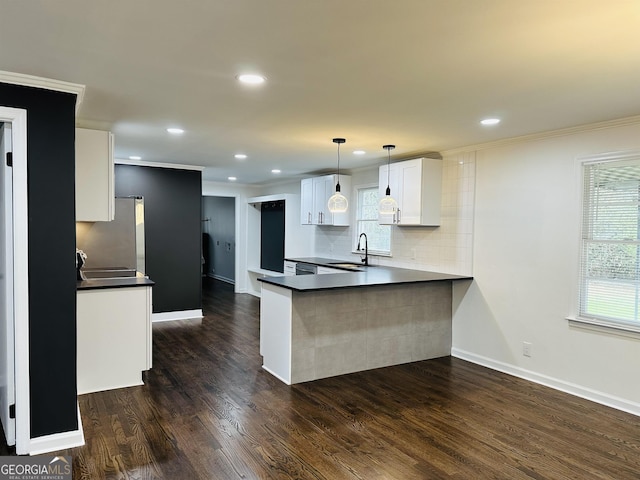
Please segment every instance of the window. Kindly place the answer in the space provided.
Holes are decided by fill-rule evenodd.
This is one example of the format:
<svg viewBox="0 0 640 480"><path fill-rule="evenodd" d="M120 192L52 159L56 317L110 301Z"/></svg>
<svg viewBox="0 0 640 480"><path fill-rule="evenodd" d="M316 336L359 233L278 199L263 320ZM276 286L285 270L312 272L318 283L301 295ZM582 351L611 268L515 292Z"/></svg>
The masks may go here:
<svg viewBox="0 0 640 480"><path fill-rule="evenodd" d="M391 225L378 225L378 209L379 195L377 186L360 188L357 191L357 202L355 238L354 245L354 251L357 245L359 235L364 232L367 236L369 253L376 254L387 255L391 254L390 242L391 234Z"/></svg>
<svg viewBox="0 0 640 480"><path fill-rule="evenodd" d="M580 289L579 308L579 317L594 320L618 327L630 327L634 330L640 327L639 307L640 291L640 154L622 159L584 163L584 178Z"/></svg>

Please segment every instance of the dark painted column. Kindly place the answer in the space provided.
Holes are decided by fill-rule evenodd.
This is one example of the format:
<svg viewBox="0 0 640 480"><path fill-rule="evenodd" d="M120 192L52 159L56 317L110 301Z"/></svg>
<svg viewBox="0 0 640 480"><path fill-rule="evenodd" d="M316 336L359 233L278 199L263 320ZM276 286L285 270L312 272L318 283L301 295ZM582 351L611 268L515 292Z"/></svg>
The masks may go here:
<svg viewBox="0 0 640 480"><path fill-rule="evenodd" d="M75 223L75 95L37 88L0 84L0 105L27 110L27 139L29 232L28 237L29 274L30 386L31 437L77 430L76 359L76 322Z"/></svg>

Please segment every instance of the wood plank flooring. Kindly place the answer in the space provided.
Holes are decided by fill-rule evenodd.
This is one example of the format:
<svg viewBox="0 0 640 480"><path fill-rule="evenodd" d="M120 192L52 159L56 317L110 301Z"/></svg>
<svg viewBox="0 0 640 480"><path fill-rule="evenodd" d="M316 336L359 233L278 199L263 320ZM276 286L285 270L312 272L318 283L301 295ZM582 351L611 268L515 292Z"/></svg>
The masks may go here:
<svg viewBox="0 0 640 480"><path fill-rule="evenodd" d="M640 479L640 418L450 357L359 373L287 387L261 369L258 329L259 300L247 295L234 295L230 285L207 280L203 291L205 317L201 324L187 321L154 325L154 368L146 375L144 386L86 395L79 397L87 445L59 453L73 456L74 479L367 479Z"/></svg>

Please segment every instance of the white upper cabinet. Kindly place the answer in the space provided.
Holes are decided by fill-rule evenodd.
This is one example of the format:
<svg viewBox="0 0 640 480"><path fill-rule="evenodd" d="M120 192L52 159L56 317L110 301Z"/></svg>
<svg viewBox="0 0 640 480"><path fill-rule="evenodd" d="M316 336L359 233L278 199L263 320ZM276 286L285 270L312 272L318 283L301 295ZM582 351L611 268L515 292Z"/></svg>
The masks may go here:
<svg viewBox="0 0 640 480"><path fill-rule="evenodd" d="M379 224L439 226L440 220L442 181L442 159L421 158L390 164L389 181L387 165L381 166L379 170L379 194L381 199L386 193L387 184L391 190L391 196L398 202L398 207L394 214L388 215L379 215Z"/></svg>
<svg viewBox="0 0 640 480"><path fill-rule="evenodd" d="M113 136L110 132L77 128L75 142L76 186L76 221L110 221L114 219L115 210L113 144Z"/></svg>
<svg viewBox="0 0 640 480"><path fill-rule="evenodd" d="M301 181L301 224L307 225L322 225L345 226L349 226L349 211L342 213L331 213L328 208L328 203L329 199L335 192L335 187L338 175L327 175L324 176L308 178ZM340 175L341 192L350 202L351 181L350 176Z"/></svg>
<svg viewBox="0 0 640 480"><path fill-rule="evenodd" d="M301 181L301 215L300 222L304 225L309 224L313 224L314 215L315 209L314 205L313 186L313 178L308 178Z"/></svg>

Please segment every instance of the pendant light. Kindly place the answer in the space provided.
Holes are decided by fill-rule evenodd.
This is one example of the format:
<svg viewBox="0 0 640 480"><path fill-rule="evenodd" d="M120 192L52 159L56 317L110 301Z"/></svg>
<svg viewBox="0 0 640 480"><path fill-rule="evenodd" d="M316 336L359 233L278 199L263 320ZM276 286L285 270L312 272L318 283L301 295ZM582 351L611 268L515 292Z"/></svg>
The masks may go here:
<svg viewBox="0 0 640 480"><path fill-rule="evenodd" d="M347 211L348 205L348 201L346 197L341 194L340 179L340 145L347 141L343 138L334 138L332 141L338 145L337 151L338 165L337 181L335 189L335 193L329 199L328 204L328 208L331 213L342 213Z"/></svg>
<svg viewBox="0 0 640 480"><path fill-rule="evenodd" d="M388 184L386 190L386 195L380 200L379 205L379 214L390 215L394 215L398 207L397 201L391 196L390 185L390 151L395 148L395 145L384 145L383 149L387 150L388 154Z"/></svg>

